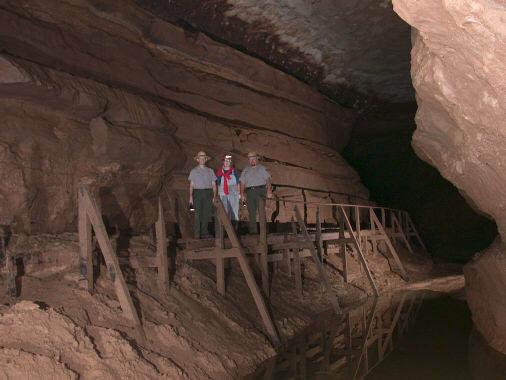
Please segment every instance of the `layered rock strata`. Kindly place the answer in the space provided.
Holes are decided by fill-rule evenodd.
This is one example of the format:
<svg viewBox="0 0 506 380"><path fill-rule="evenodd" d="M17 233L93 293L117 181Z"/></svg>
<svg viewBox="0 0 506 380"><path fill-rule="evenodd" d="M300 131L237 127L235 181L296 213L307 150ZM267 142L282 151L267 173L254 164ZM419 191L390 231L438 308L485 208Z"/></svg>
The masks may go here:
<svg viewBox="0 0 506 380"><path fill-rule="evenodd" d="M41 233L58 233L76 229L76 189L81 184L89 184L100 203L109 224L123 229L144 230L155 220L158 195L163 194L172 221L186 219L187 173L194 164L193 157L197 150L205 150L213 157L210 166L219 166L221 156L228 151L234 154L239 169L246 165L245 153L250 149L257 150L271 172L278 196L298 200L329 200L345 202L367 201L367 193L356 174L337 153L347 144L354 113L333 103L303 83L255 59L199 34L191 34L158 18L127 1L103 3L83 0L47 2L34 0L22 4L16 1L5 1L0 8L0 108L5 120L0 127L0 224L10 224L14 232ZM273 208L277 220L285 219L284 206L278 202Z"/></svg>
<svg viewBox="0 0 506 380"><path fill-rule="evenodd" d="M174 0L170 1L136 0L137 4L158 14L165 19L178 23L191 30L204 32L240 47L274 65L316 86L344 104L361 108L379 100L400 103L415 100L409 74L409 27L394 12L390 1L364 0L317 1L269 0Z"/></svg>
<svg viewBox="0 0 506 380"><path fill-rule="evenodd" d="M505 246L502 241L506 235L506 173L504 169L506 153L506 65L506 7L503 2L491 0L467 0L456 2L437 0L424 1L404 0L394 0L394 10L413 27L412 76L417 95L418 109L416 118L417 126L413 139L413 146L419 155L434 166L459 189L473 206L495 219L500 236L490 249L476 256L475 260L465 268L468 300L473 314L473 319L479 331L494 348L506 353L506 303L503 292L506 276L504 269Z"/></svg>

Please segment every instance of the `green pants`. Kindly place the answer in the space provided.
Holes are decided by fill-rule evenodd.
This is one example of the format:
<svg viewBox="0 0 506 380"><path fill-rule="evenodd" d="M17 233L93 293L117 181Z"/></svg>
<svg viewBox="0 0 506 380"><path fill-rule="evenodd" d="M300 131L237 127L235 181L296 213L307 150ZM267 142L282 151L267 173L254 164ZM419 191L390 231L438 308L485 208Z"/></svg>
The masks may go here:
<svg viewBox="0 0 506 380"><path fill-rule="evenodd" d="M195 211L194 226L194 234L197 239L209 234L208 225L211 219L213 203L212 204L213 194L213 189L193 189L193 201Z"/></svg>
<svg viewBox="0 0 506 380"><path fill-rule="evenodd" d="M250 188L246 188L246 198L247 206L249 217L249 222L248 226L250 234L258 234L257 223L257 212L259 204L259 200L261 197L266 198L266 186L260 186L258 187Z"/></svg>

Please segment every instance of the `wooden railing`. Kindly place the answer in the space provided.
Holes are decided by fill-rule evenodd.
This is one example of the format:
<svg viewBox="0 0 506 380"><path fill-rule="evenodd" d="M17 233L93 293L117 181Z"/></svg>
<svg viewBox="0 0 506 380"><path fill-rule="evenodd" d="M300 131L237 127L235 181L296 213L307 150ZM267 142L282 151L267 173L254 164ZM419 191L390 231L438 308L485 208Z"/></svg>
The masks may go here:
<svg viewBox="0 0 506 380"><path fill-rule="evenodd" d="M399 274L407 280L407 274L394 246L396 242L403 242L411 252L412 241L424 246L408 214L402 211L373 206L329 203L316 204L315 223L308 225L301 211L302 203L305 207L312 203L277 199L269 202L282 202L293 205L292 212L291 233L269 233L266 200L261 199L259 212L260 232L258 236L238 237L220 201L216 202L215 238L211 240L188 240L183 243L187 246L178 254L188 260L212 260L216 266L217 291L225 297L226 289L224 269L229 259L236 258L262 318L267 335L276 346L281 342L263 297L270 297L270 263L286 262L289 273L294 275L296 292L301 299L304 293L301 267L303 258L311 257L316 266L322 289L326 289L329 300L337 314L341 313L340 305L325 272L324 259L329 253L329 247L337 247L343 263L343 278L348 283L348 250L354 251L363 268L374 294L378 295L379 291L367 261L369 251L378 251L378 242L384 242L396 264ZM81 186L78 196L78 214L81 273L86 279L89 292L94 292L93 244L92 231L101 250L123 311L137 329L141 340L145 339L141 321L133 303L119 264L119 260L107 234L99 207L86 187ZM158 201L158 218L155 224L156 238L156 257L129 257L131 267L153 267L158 269L158 284L161 295L165 295L169 285L167 243L163 207L161 197ZM247 252L253 256L260 269L263 294L257 284L247 258Z"/></svg>

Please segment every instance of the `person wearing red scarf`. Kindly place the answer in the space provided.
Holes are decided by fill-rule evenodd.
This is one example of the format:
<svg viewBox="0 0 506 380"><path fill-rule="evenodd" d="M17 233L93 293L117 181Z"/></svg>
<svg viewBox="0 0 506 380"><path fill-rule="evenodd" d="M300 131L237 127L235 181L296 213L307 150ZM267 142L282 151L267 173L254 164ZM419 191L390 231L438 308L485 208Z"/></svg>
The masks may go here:
<svg viewBox="0 0 506 380"><path fill-rule="evenodd" d="M239 177L232 163L232 155L226 155L223 160L222 167L216 170L218 193L219 196L229 217L236 227L239 219L239 206L240 194Z"/></svg>

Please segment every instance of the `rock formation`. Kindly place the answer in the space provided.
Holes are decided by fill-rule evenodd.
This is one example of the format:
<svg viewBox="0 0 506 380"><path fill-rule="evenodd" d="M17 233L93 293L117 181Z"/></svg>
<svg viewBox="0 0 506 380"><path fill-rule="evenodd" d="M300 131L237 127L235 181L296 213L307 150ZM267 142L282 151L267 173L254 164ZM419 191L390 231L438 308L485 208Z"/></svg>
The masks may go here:
<svg viewBox="0 0 506 380"><path fill-rule="evenodd" d="M494 348L506 353L506 302L503 295L506 279L504 268L505 248L502 241L506 236L506 173L504 169L506 153L506 136L505 132L506 114L506 33L505 22L506 8L503 2L491 0L466 0L455 2L439 0L418 1L410 0L393 0L395 11L413 27L412 73L413 83L417 93L418 109L416 118L417 126L413 139L413 146L419 155L438 169L444 177L450 180L475 207L495 219L500 236L489 250L480 254L466 268L467 295L474 321L479 331Z"/></svg>
<svg viewBox="0 0 506 380"><path fill-rule="evenodd" d="M269 0L174 0L170 1L136 0L137 4L152 11L160 17L209 34L241 48L290 73L314 85L343 104L356 107L362 107L378 100L400 103L415 100L409 74L409 27L393 11L390 1L364 0L317 1Z"/></svg>
<svg viewBox="0 0 506 380"><path fill-rule="evenodd" d="M0 127L0 224L10 224L14 232L55 233L75 230L76 214L76 189L81 184L90 184L101 204L108 223L125 229L144 230L155 220L157 198L161 193L170 195L167 208L173 215L185 208L187 173L194 164L192 157L197 150L205 149L215 159L209 164L217 166L223 153L230 152L236 156L239 169L245 165L244 154L250 149L258 150L272 174L278 195L295 199L324 199L349 202L366 201L368 196L357 175L337 153L346 145L355 113L329 100L298 80L232 48L214 41L199 33L189 32L166 22L128 1L101 3L86 0L45 2L35 0L25 4L8 0L0 8L0 107L4 122ZM283 212L277 211L277 219L283 219Z"/></svg>

